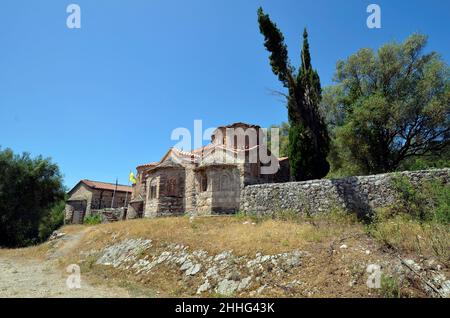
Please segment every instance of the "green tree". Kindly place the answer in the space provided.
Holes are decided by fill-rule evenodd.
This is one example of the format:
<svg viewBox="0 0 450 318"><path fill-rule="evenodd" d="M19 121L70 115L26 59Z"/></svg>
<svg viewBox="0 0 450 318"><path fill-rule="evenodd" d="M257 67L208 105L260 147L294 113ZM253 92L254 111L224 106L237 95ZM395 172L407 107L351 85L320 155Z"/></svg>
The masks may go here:
<svg viewBox="0 0 450 318"><path fill-rule="evenodd" d="M41 219L39 226L39 241L45 241L53 232L64 224L64 220L65 200L61 200L55 203L48 213Z"/></svg>
<svg viewBox="0 0 450 318"><path fill-rule="evenodd" d="M287 98L289 129L289 136L288 153L292 179L296 181L320 178L324 177L328 172L330 167L327 158L329 150L329 139L327 129L319 110L319 105L321 98L321 90L319 77L316 71L312 68L309 50L308 35L305 28L303 36L303 48L301 54L301 66L298 72L292 67L288 58L288 53L283 36L277 27L263 11L260 7L258 13L259 28L265 39L264 45L270 53L269 59L273 72L288 91Z"/></svg>
<svg viewBox="0 0 450 318"><path fill-rule="evenodd" d="M321 107L327 115L326 119L331 129L334 140L330 157L333 164L333 170L341 169L345 173L361 173L368 174L392 171L410 166L417 162L417 158L436 157L449 151L444 151L449 145L450 121L450 70L437 53L433 52L425 54L423 51L427 42L427 36L414 34L402 43L391 43L383 45L376 54L370 49L361 49L357 53L338 63L335 77L336 85L325 89ZM419 160L423 163L428 160Z"/></svg>
<svg viewBox="0 0 450 318"><path fill-rule="evenodd" d="M271 125L271 127L269 128L278 128L279 130L279 156L282 157L286 157L288 156L289 136L289 132L290 128L289 123L285 122L282 122L281 125ZM268 129L267 133L268 143L267 141L267 146L270 151L271 148L271 134L270 129L269 129Z"/></svg>
<svg viewBox="0 0 450 318"><path fill-rule="evenodd" d="M62 178L58 166L47 159L41 157L33 158L27 153L20 155L15 155L9 148L0 152L0 246L12 247L29 245L39 241L39 230L43 220L50 214L53 207L64 198L65 192L62 183Z"/></svg>

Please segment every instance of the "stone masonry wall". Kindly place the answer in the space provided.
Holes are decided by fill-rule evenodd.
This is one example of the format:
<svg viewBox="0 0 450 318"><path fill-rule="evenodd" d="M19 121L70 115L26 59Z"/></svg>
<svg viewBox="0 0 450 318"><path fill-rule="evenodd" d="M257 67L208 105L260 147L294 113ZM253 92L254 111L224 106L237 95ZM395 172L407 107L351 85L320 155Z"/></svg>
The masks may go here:
<svg viewBox="0 0 450 318"><path fill-rule="evenodd" d="M328 211L338 206L345 210L364 214L376 208L387 206L395 202L396 192L392 185L391 181L395 173L364 176L358 176L339 179L326 179L297 182L278 183L253 185L245 187L241 193L241 210L247 213L263 215L283 210L292 210L313 213ZM438 179L449 185L450 181L450 168L444 169L402 172L398 174L408 177L412 184L418 184L421 180L430 179Z"/></svg>

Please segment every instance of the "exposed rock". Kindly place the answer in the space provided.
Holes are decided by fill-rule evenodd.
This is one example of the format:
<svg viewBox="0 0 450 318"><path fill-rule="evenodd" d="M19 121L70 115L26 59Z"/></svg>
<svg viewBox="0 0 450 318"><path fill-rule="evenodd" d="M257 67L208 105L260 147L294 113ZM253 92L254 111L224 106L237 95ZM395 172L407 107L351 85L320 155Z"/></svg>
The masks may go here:
<svg viewBox="0 0 450 318"><path fill-rule="evenodd" d="M238 288L238 291L242 290L248 287L251 281L252 277L253 276L249 276L245 278L240 281L237 290Z"/></svg>
<svg viewBox="0 0 450 318"><path fill-rule="evenodd" d="M231 252L229 251L225 251L215 256L214 261L219 261L227 259L229 256L230 258Z"/></svg>
<svg viewBox="0 0 450 318"><path fill-rule="evenodd" d="M267 285L262 285L264 286L259 287L256 291L257 294L261 294L264 290L265 288L266 290Z"/></svg>
<svg viewBox="0 0 450 318"><path fill-rule="evenodd" d="M189 269L189 268L193 267L193 263L189 260L186 260L182 265L180 268L180 270L184 271Z"/></svg>
<svg viewBox="0 0 450 318"><path fill-rule="evenodd" d="M188 275L194 275L200 271L201 267L201 265L200 264L196 264L194 265L188 269L186 270L185 274Z"/></svg>
<svg viewBox="0 0 450 318"><path fill-rule="evenodd" d="M450 297L450 280L447 280L446 276L438 270L430 269L426 269L427 265L430 265L430 263L424 262L425 268L419 265L418 263L411 259L404 259L402 260L406 267L406 271L404 272L409 279L417 282L427 294L431 297L441 297L446 298Z"/></svg>
<svg viewBox="0 0 450 318"><path fill-rule="evenodd" d="M222 295L231 295L235 292L239 285L239 282L234 281L232 280L224 279L218 283L218 285L216 289L216 292Z"/></svg>
<svg viewBox="0 0 450 318"><path fill-rule="evenodd" d="M206 273L206 277L217 277L218 273L218 269L214 266L208 269Z"/></svg>
<svg viewBox="0 0 450 318"><path fill-rule="evenodd" d="M56 231L54 231L49 238L50 241L53 240L59 239L65 236L65 233Z"/></svg>
<svg viewBox="0 0 450 318"><path fill-rule="evenodd" d="M202 268L207 268L203 278L203 282L196 289L197 294L214 291L220 294L229 295L249 289L254 278L261 286L269 286L272 275L281 275L300 265L303 257L310 256L305 252L296 250L294 251L271 255L263 255L258 252L253 260L243 256L236 256L230 251L224 251L214 256L209 256L207 252L203 250L189 251L188 247L178 244L170 244L164 245L162 250L155 247L158 252L149 250L152 245L150 240L135 240L129 239L110 246L104 249L97 260L97 264L108 265L124 270L130 270L140 276L158 270L158 266L172 266L185 273L185 279L189 280L200 273Z"/></svg>
<svg viewBox="0 0 450 318"><path fill-rule="evenodd" d="M124 262L136 260L137 255L151 246L151 240L133 239L129 239L117 244L111 246L106 248L102 256L97 260L97 264L107 265L111 265L114 267L118 267L124 263Z"/></svg>
<svg viewBox="0 0 450 318"><path fill-rule="evenodd" d="M301 258L301 253L299 251L295 251L290 258L288 258L286 262L288 266L292 266L291 267L299 265L301 261L300 256Z"/></svg>
<svg viewBox="0 0 450 318"><path fill-rule="evenodd" d="M211 286L209 283L208 279L206 279L204 283L198 287L197 292L197 294L200 294L209 290Z"/></svg>

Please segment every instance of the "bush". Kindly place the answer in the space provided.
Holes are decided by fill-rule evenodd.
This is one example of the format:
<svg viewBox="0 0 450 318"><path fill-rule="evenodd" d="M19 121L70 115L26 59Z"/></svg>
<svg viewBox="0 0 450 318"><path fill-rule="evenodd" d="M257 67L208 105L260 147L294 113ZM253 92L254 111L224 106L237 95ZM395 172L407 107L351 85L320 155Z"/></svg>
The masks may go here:
<svg viewBox="0 0 450 318"><path fill-rule="evenodd" d="M44 241L56 230L61 227L64 223L64 216L65 202L66 201L62 200L55 204L50 211L50 213L43 218L39 226L39 237L40 241Z"/></svg>
<svg viewBox="0 0 450 318"><path fill-rule="evenodd" d="M18 247L38 243L40 239L40 232L41 224L45 223L44 219L50 215L53 207L64 198L65 193L60 172L58 166L50 161L50 159L39 156L32 159L28 153L24 153L20 155L15 154L9 149L0 152L0 246L11 247Z"/></svg>
<svg viewBox="0 0 450 318"><path fill-rule="evenodd" d="M387 298L400 298L401 296L401 290L399 284L396 279L393 278L385 275L381 275L381 284L380 293L382 297Z"/></svg>
<svg viewBox="0 0 450 318"><path fill-rule="evenodd" d="M392 180L394 188L399 194L398 201L391 210L393 214L401 213L405 213L417 220L422 221L434 221L445 224L450 224L450 186L441 182L436 180L430 181L425 181L416 186L412 185L412 184L407 177L397 175Z"/></svg>
<svg viewBox="0 0 450 318"><path fill-rule="evenodd" d="M85 218L84 220L84 224L90 225L94 225L99 224L102 222L101 218L97 213L96 215L92 215Z"/></svg>
<svg viewBox="0 0 450 318"><path fill-rule="evenodd" d="M400 251L412 252L416 254L427 255L433 255L444 261L448 261L450 256L450 234L448 226L434 221L422 222L414 219L410 216L406 214L398 214L392 217L384 217L379 215L372 224L368 225L368 231L370 235L387 246ZM381 211L375 211L378 213Z"/></svg>
<svg viewBox="0 0 450 318"><path fill-rule="evenodd" d="M398 193L398 200L392 206L376 210L368 227L368 232L376 239L388 246L395 249L425 255L434 255L446 263L450 258L450 232L448 226L450 222L450 186L437 181L426 181L415 187L411 183L406 177L396 176L393 180L393 184Z"/></svg>
<svg viewBox="0 0 450 318"><path fill-rule="evenodd" d="M438 182L430 182L431 192L432 196L433 194L434 212L434 220L440 223L446 224L450 224L450 185L444 185Z"/></svg>

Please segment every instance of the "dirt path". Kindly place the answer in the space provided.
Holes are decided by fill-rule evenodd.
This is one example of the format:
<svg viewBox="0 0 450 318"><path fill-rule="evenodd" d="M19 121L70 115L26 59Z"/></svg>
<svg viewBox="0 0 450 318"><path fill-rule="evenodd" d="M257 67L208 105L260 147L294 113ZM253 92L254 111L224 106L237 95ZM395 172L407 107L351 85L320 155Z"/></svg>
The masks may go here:
<svg viewBox="0 0 450 318"><path fill-rule="evenodd" d="M87 230L68 235L56 243L55 249L51 250L46 261L16 257L0 256L0 297L83 297L87 298L98 297L130 297L128 291L124 289L116 287L97 285L91 285L81 274L81 288L68 288L66 282L70 274L61 269L57 265L57 259L72 250L87 231Z"/></svg>

